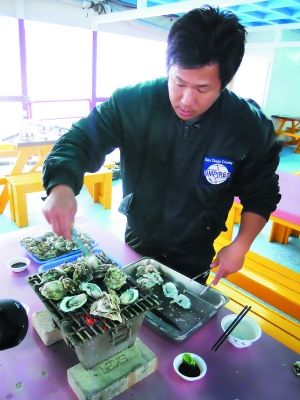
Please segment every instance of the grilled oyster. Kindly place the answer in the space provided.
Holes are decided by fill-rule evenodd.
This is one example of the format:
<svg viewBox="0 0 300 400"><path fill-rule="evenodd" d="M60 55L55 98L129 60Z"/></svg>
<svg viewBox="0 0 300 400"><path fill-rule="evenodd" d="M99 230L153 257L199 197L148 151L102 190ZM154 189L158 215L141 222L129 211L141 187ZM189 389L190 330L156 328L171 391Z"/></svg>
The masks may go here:
<svg viewBox="0 0 300 400"><path fill-rule="evenodd" d="M178 290L176 286L173 282L166 282L162 287L164 295L169 298L175 298L178 294Z"/></svg>
<svg viewBox="0 0 300 400"><path fill-rule="evenodd" d="M163 280L159 272L150 272L146 273L141 277L137 279L137 283L141 288L146 289L150 289L155 286L157 285L161 285L163 282Z"/></svg>
<svg viewBox="0 0 300 400"><path fill-rule="evenodd" d="M64 287L61 281L57 280L53 280L55 281L46 282L43 286L39 288L40 293L45 297L48 299L56 300L60 300L65 296L65 292Z"/></svg>
<svg viewBox="0 0 300 400"><path fill-rule="evenodd" d="M63 272L54 268L52 269L50 269L44 272L42 276L42 282L45 283L50 281L57 280L63 275Z"/></svg>
<svg viewBox="0 0 300 400"><path fill-rule="evenodd" d="M108 293L104 291L103 293L102 291L101 297L91 305L90 310L90 314L93 315L102 317L117 321L122 322L121 312L120 311L120 307L115 294Z"/></svg>
<svg viewBox="0 0 300 400"><path fill-rule="evenodd" d="M120 299L120 303L124 305L133 303L134 302L138 299L139 293L137 289L129 288L131 289L128 289L124 292L121 294Z"/></svg>
<svg viewBox="0 0 300 400"><path fill-rule="evenodd" d="M92 280L93 278L92 268L87 264L84 261L80 262L77 261L74 266L73 279L74 281L81 282L88 282Z"/></svg>
<svg viewBox="0 0 300 400"><path fill-rule="evenodd" d="M157 268L153 265L151 264L147 264L149 265L141 265L136 268L136 275L137 277L142 276L145 274L153 272L158 272Z"/></svg>
<svg viewBox="0 0 300 400"><path fill-rule="evenodd" d="M87 282L81 282L79 286L79 288L90 296L94 298L95 299L99 299L97 298L101 297L102 292L101 288L97 285L93 283Z"/></svg>
<svg viewBox="0 0 300 400"><path fill-rule="evenodd" d="M63 276L59 279L62 283L64 288L67 293L76 293L78 290L78 286L77 282L74 281L68 277L64 276Z"/></svg>
<svg viewBox="0 0 300 400"><path fill-rule="evenodd" d="M185 309L189 309L191 306L191 302L189 298L185 295L184 294L180 294L174 298L171 302L171 303L175 303L174 302L180 306L181 307Z"/></svg>
<svg viewBox="0 0 300 400"><path fill-rule="evenodd" d="M59 308L64 312L70 312L81 307L85 304L87 300L87 295L84 293L82 293L78 295L64 297L60 304L59 303Z"/></svg>
<svg viewBox="0 0 300 400"><path fill-rule="evenodd" d="M108 269L105 275L104 280L105 285L110 289L117 290L121 288L126 282L127 276L122 270L112 265Z"/></svg>

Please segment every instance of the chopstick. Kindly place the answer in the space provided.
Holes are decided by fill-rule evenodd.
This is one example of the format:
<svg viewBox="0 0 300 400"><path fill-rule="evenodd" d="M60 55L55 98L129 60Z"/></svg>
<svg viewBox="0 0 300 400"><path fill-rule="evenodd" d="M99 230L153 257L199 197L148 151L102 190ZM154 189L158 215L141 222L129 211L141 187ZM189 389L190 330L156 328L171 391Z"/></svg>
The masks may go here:
<svg viewBox="0 0 300 400"><path fill-rule="evenodd" d="M245 306L243 309L232 322L224 332L213 346L212 345L211 351L217 351L222 344L230 334L233 330L241 321L251 308L251 306Z"/></svg>

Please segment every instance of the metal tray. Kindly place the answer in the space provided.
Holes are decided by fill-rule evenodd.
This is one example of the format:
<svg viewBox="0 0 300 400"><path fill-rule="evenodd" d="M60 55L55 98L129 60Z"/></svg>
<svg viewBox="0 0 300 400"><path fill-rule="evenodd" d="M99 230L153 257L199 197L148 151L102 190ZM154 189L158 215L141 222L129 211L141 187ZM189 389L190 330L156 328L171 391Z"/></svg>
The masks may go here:
<svg viewBox="0 0 300 400"><path fill-rule="evenodd" d="M165 297L161 286L157 285L151 290L158 298L162 303L158 310L161 315L157 315L155 310L146 312L146 320L148 324L161 334L175 341L182 341L186 339L217 313L219 309L225 305L230 299L213 288L209 288L202 296L198 296L206 286L200 284L162 264L153 259L144 257L144 258L123 267L124 272L131 278L136 280L136 268L141 265L147 265L151 264L155 266L161 274L165 283L169 281L173 282L177 286L179 293L183 293L189 297L191 301L191 308L186 310L174 303L170 303L170 299ZM170 322L166 322L169 318Z"/></svg>

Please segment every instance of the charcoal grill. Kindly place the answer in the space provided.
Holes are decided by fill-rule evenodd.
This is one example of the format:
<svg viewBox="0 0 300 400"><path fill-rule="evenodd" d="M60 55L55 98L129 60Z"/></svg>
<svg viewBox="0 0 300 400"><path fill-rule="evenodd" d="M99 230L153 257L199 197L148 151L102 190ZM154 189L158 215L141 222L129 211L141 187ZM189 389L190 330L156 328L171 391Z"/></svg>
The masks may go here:
<svg viewBox="0 0 300 400"><path fill-rule="evenodd" d="M43 285L42 279L43 273L32 275L27 279L29 283L50 313L55 324L60 330L65 342L74 349L80 362L85 369L90 369L119 352L134 344L139 329L143 321L146 312L159 306L160 302L156 296L152 294L146 294L140 293L138 299L135 303L127 305L121 305L121 310L122 322L117 322L101 317L95 317L89 314L90 306L95 299L89 297L87 303L82 307L72 312L64 313L58 308L59 301L50 300L42 296L38 289ZM127 282L122 289L126 290L130 287L134 287L133 282ZM97 280L92 282L99 284Z"/></svg>

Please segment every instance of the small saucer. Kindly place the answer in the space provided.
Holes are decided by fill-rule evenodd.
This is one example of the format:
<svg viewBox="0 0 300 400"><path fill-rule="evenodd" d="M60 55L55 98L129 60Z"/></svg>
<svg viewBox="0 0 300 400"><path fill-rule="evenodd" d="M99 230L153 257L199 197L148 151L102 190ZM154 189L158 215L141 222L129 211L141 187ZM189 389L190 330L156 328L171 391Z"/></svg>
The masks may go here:
<svg viewBox="0 0 300 400"><path fill-rule="evenodd" d="M12 258L7 261L7 265L10 269L11 271L16 272L21 272L27 269L28 265L30 264L30 260L28 258L24 257L16 257Z"/></svg>
<svg viewBox="0 0 300 400"><path fill-rule="evenodd" d="M207 366L203 358L202 358L198 355L193 353L189 353L191 356L196 362L200 370L200 374L199 375L195 377L191 377L184 375L179 371L179 367L183 361L183 357L186 353L182 353L178 355L174 358L173 365L175 371L179 376L185 380L190 381L194 381L203 378L207 371Z"/></svg>

